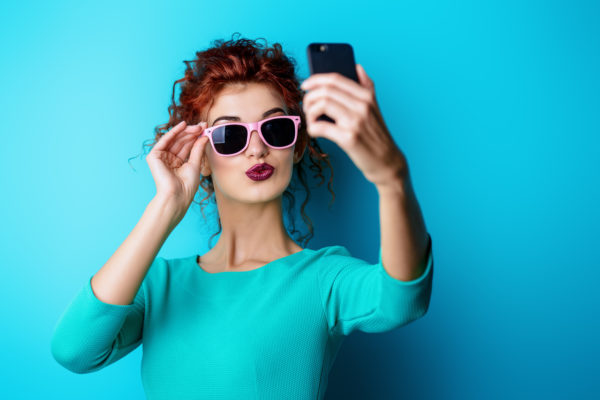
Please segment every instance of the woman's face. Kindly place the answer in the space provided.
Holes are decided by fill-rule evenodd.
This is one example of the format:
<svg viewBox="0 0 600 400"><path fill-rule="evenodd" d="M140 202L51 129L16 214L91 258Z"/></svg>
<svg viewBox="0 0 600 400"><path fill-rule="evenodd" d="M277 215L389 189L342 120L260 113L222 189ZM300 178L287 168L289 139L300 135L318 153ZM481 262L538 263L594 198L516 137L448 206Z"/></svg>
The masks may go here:
<svg viewBox="0 0 600 400"><path fill-rule="evenodd" d="M205 147L206 158L208 165L203 165L202 175L211 175L215 190L221 195L240 202L251 203L265 202L279 197L289 185L293 171L293 164L299 160L293 157L295 145L286 149L272 149L263 142L256 130L251 132L250 140L246 149L238 155L224 157L216 153L210 144ZM287 109L281 95L268 85L257 83L237 83L228 85L217 94L213 104L204 120L208 122L208 127L233 122L255 122L266 118L287 114ZM252 180L246 175L246 171L256 164L266 163L274 167L273 174L267 179L260 181Z"/></svg>

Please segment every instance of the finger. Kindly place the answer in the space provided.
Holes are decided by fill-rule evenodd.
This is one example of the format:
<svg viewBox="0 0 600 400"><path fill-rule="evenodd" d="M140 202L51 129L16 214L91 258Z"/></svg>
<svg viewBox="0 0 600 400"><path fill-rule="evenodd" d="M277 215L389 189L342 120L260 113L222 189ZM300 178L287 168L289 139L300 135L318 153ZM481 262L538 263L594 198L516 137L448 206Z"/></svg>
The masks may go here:
<svg viewBox="0 0 600 400"><path fill-rule="evenodd" d="M165 134L159 138L158 142L154 145L152 150L160 151L161 150L165 150L176 136L185 129L186 125L186 121L181 121Z"/></svg>
<svg viewBox="0 0 600 400"><path fill-rule="evenodd" d="M339 127L335 124L327 122L318 121L314 122L307 127L308 133L313 137L323 137L332 141L339 145L343 142L344 136L348 134L346 131Z"/></svg>
<svg viewBox="0 0 600 400"><path fill-rule="evenodd" d="M177 146L178 146L178 148L177 153L174 153L177 157L184 161L186 161L188 156L189 156L189 151L195 141L198 137L197 135L193 136L190 136L187 140L179 142Z"/></svg>
<svg viewBox="0 0 600 400"><path fill-rule="evenodd" d="M346 91L365 101L369 101L372 96L372 91L351 79L344 76L336 72L331 73L321 73L312 75L302 83L301 88L304 90L309 90L321 85L328 86L333 86Z"/></svg>
<svg viewBox="0 0 600 400"><path fill-rule="evenodd" d="M189 140L183 147L178 155L184 162L188 162L189 160L190 150L194 144L195 144L196 140Z"/></svg>
<svg viewBox="0 0 600 400"><path fill-rule="evenodd" d="M209 140L208 136L201 136L195 141L190 154L189 163L193 165L198 168L202 167L201 166L202 158L204 155L204 150Z"/></svg>
<svg viewBox="0 0 600 400"><path fill-rule="evenodd" d="M184 130L170 147L166 149L168 151L179 156L182 148L190 139L194 140L201 135L206 125L206 122L201 122L200 124L194 125L189 126Z"/></svg>
<svg viewBox="0 0 600 400"><path fill-rule="evenodd" d="M352 123L355 118L353 112L344 105L330 98L322 98L307 108L305 112L308 127L310 128L310 124L317 122L317 118L322 114L325 114L334 119L337 126L344 128L350 128Z"/></svg>
<svg viewBox="0 0 600 400"><path fill-rule="evenodd" d="M356 112L362 112L365 106L364 102L353 95L336 87L328 86L320 86L311 91L304 96L303 103L303 107L308 108L317 101L323 98L331 99L345 105L352 110Z"/></svg>
<svg viewBox="0 0 600 400"><path fill-rule="evenodd" d="M164 158L160 154L162 153L156 153L150 152L146 158L146 161L155 180L157 179L161 179L161 177L167 177L171 172L171 168L167 164Z"/></svg>
<svg viewBox="0 0 600 400"><path fill-rule="evenodd" d="M186 159L190 148L193 144L195 139L194 134L190 134L189 139L185 142L181 140L177 143L181 148L177 153L173 152L172 149L163 150L152 153L147 157L147 161L153 174L158 173L163 175L168 174L174 169L179 169L187 161Z"/></svg>
<svg viewBox="0 0 600 400"><path fill-rule="evenodd" d="M201 132L191 132L183 136L178 137L171 147L167 148L166 151L167 151L174 154L180 155L182 149L188 142L192 141L192 144L195 139L201 135Z"/></svg>

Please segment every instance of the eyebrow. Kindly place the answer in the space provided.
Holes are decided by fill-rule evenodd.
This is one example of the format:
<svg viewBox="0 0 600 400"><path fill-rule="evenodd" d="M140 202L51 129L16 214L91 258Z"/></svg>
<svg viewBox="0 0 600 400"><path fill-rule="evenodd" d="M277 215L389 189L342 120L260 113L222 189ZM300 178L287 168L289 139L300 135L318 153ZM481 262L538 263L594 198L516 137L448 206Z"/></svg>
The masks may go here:
<svg viewBox="0 0 600 400"><path fill-rule="evenodd" d="M240 117L236 116L220 116L213 121L211 125L212 127L217 121L222 120L227 120L240 121ZM275 107L263 113L263 118L267 117L267 116L277 112L283 112L285 115L286 113L287 112L280 107Z"/></svg>

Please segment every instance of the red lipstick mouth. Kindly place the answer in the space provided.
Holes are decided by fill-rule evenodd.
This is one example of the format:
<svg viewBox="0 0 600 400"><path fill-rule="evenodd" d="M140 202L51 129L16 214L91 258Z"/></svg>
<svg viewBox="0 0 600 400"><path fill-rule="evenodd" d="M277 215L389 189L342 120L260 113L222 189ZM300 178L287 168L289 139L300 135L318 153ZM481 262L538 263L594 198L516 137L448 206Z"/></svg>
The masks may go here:
<svg viewBox="0 0 600 400"><path fill-rule="evenodd" d="M266 179L270 177L273 173L274 167L267 163L263 163L261 164L256 164L246 171L246 175L251 179L257 181Z"/></svg>

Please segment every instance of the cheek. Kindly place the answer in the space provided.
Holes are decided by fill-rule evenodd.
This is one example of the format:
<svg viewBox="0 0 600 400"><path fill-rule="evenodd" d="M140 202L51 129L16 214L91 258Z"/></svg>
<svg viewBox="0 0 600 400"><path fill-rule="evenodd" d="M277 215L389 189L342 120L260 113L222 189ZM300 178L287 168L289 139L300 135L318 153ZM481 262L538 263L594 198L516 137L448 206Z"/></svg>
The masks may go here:
<svg viewBox="0 0 600 400"><path fill-rule="evenodd" d="M211 168L211 169L219 171L225 169L232 169L231 162L231 157L224 157L217 154L212 148L206 150L207 154L206 153L207 160Z"/></svg>
<svg viewBox="0 0 600 400"><path fill-rule="evenodd" d="M225 176L229 173L234 169L230 164L228 167L226 158L218 156L213 153L208 157L208 161L210 166L212 175L217 177Z"/></svg>
<svg viewBox="0 0 600 400"><path fill-rule="evenodd" d="M280 169L284 171L289 175L291 175L293 171L294 165L294 154L292 149L285 157L281 158L279 163Z"/></svg>

